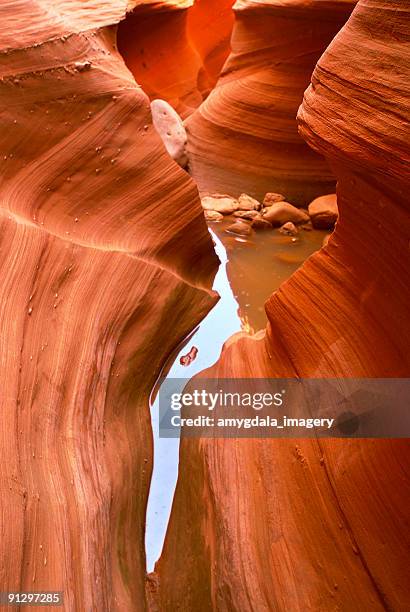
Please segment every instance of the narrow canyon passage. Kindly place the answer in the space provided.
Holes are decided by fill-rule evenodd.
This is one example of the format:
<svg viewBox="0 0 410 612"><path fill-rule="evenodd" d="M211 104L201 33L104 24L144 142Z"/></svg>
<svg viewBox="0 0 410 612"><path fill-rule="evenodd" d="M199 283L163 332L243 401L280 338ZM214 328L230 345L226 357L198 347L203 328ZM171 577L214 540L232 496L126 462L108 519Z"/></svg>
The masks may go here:
<svg viewBox="0 0 410 612"><path fill-rule="evenodd" d="M278 233L257 234L249 241L226 232L229 222L226 218L222 223L210 224L216 252L221 263L212 288L220 295L219 301L200 324L197 330L184 341L184 346L172 355L165 367L164 376L181 380L181 392L186 380L211 366L218 360L224 343L236 332L243 331L253 334L264 329L267 321L263 305L271 291L277 288L315 251L319 249L327 232L323 231L307 231L293 243L292 238ZM152 572L162 550L176 484L179 466L179 439L161 438L159 434L158 401L157 395L151 406L151 415L154 440L153 470L147 510L146 554L148 572ZM194 361L187 367L179 362L193 346L198 352ZM160 390L156 386L155 394Z"/></svg>
<svg viewBox="0 0 410 612"><path fill-rule="evenodd" d="M183 436L181 443L180 473L164 550L157 567L157 602L160 610L182 609L259 611L264 610L405 610L410 600L406 574L410 493L408 472L409 446L407 440L262 440L192 439ZM410 224L407 195L410 181L408 170L408 51L403 50L407 37L403 21L410 3L360 0L347 24L318 62L299 111L300 132L314 150L327 156L338 182L337 192L340 215L336 230L328 245L312 257L266 303L268 322L265 336L234 335L225 345L218 363L200 374L205 378L348 377L409 377L409 252Z"/></svg>
<svg viewBox="0 0 410 612"><path fill-rule="evenodd" d="M185 428L174 438L161 437L158 392L168 380L179 379L181 391L188 380L329 379L409 379L410 243L408 138L409 100L408 0L86 0L11 0L0 5L0 347L1 414L0 439L0 607L4 593L61 592L61 608L70 612L345 612L406 611L410 605L408 574L410 488L408 439L190 437ZM9 609L22 609L16 599Z"/></svg>

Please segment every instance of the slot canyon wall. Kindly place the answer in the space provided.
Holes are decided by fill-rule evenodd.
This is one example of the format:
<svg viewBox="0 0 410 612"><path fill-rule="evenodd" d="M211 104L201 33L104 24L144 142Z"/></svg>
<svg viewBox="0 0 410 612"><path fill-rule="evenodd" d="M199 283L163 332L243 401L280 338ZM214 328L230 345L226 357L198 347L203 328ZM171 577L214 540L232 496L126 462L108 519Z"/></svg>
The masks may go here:
<svg viewBox="0 0 410 612"><path fill-rule="evenodd" d="M347 611L406 610L410 602L409 584L406 576L409 539L408 510L410 506L409 449L407 440L274 440L182 439L179 479L163 554L149 583L159 610L273 611L340 610ZM310 145L328 159L338 179L339 222L328 246L309 259L265 304L269 322L266 333L251 337L240 333L226 342L219 361L201 375L210 378L253 377L409 377L410 367L408 350L410 289L409 256L410 223L408 197L410 179L408 160L409 55L405 20L410 8L409 1L360 0L351 18L318 62L299 113L300 132Z"/></svg>
<svg viewBox="0 0 410 612"><path fill-rule="evenodd" d="M140 84L151 99L160 98L170 103L182 117L186 117L198 107L216 83L221 68L229 52L229 43L233 22L231 7L234 0L170 0L159 2L150 0L138 6L120 23L118 33L118 44L120 52L136 80Z"/></svg>
<svg viewBox="0 0 410 612"><path fill-rule="evenodd" d="M291 203L305 205L316 196L334 191L335 179L325 160L306 145L297 133L295 116L317 60L347 19L355 4L355 0L337 0L326 2L315 0L240 0L234 3L235 22L231 42L232 50L215 89L194 114L186 121L191 172L201 192L227 193L236 197L244 192L260 199L268 192L274 191L285 194Z"/></svg>
<svg viewBox="0 0 410 612"><path fill-rule="evenodd" d="M149 101L126 68L115 46L115 23L124 17L127 3L115 0L80 2L13 1L0 4L1 178L0 346L1 370L0 484L1 488L0 591L64 591L64 610L145 610L145 514L152 467L152 437L148 398L168 354L194 328L217 300L211 289L217 263L194 182L170 159L152 125Z"/></svg>

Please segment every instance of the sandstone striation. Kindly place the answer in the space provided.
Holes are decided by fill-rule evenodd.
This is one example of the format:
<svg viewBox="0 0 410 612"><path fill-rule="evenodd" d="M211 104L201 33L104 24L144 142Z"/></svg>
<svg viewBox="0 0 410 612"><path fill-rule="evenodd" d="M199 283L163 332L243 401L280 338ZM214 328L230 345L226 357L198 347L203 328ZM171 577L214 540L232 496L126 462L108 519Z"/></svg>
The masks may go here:
<svg viewBox="0 0 410 612"><path fill-rule="evenodd" d="M160 610L297 610L404 610L409 607L410 595L406 574L409 533L406 523L410 506L409 447L406 440L182 440L181 470L164 552L157 568L160 586L158 596ZM350 20L319 60L299 113L300 132L313 148L328 157L338 180L337 196L340 216L332 238L321 252L311 257L270 299L266 306L269 322L266 334L250 337L243 333L227 341L218 364L202 374L206 377L409 377L410 369L408 350L410 335L408 311L410 302L409 253L410 221L407 196L410 184L407 150L409 55L405 22L410 6L408 1L360 0Z"/></svg>
<svg viewBox="0 0 410 612"><path fill-rule="evenodd" d="M190 43L187 33L187 22L188 10L193 4L194 0L185 0L181 2L176 0L161 2L152 1L139 6L120 23L118 30L118 45L121 55L137 81L151 99L160 98L166 101L184 118L201 103L202 97L197 87L198 74L202 65L200 57Z"/></svg>
<svg viewBox="0 0 410 612"><path fill-rule="evenodd" d="M1 492L0 591L64 591L65 610L145 610L145 565L144 536L146 504L152 466L152 438L148 397L167 356L197 324L216 300L210 288L217 262L203 217L196 186L168 155L152 124L149 100L132 78L116 49L112 25L125 15L126 2L15 1L0 6L1 176L1 261L0 268L1 374Z"/></svg>
<svg viewBox="0 0 410 612"><path fill-rule="evenodd" d="M118 35L119 50L136 80L143 88L151 99L160 98L170 103L181 116L186 117L198 107L214 85L219 75L220 70L229 52L229 42L233 18L231 8L233 0L162 0L146 0L137 6L119 26Z"/></svg>
<svg viewBox="0 0 410 612"><path fill-rule="evenodd" d="M227 192L236 196L245 192L259 199L268 191L286 192L292 203L306 204L316 196L334 191L334 178L324 159L309 148L298 135L295 119L297 110L317 59L347 19L354 5L354 0L334 0L329 2L297 0L242 0L234 3L235 23L231 41L232 50L215 89L200 107L186 122L189 138L189 152L191 172L198 184L200 191Z"/></svg>
<svg viewBox="0 0 410 612"><path fill-rule="evenodd" d="M230 41L234 19L232 8L234 0L195 0L193 7L189 10L187 23L188 31L188 37L198 53L202 62L202 67L198 76L198 88L205 98L217 82L221 70L229 54L230 48Z"/></svg>

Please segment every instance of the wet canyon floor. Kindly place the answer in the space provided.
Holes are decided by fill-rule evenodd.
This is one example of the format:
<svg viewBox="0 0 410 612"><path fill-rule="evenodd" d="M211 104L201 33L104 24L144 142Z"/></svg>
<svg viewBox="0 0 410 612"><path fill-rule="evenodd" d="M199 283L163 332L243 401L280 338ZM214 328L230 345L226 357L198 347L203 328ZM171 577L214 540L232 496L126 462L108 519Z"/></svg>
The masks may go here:
<svg viewBox="0 0 410 612"><path fill-rule="evenodd" d="M218 222L210 222L208 226L214 240L216 252L221 262L213 287L220 295L220 300L199 326L172 356L164 368L164 373L169 378L189 379L217 361L224 343L234 332L243 331L254 333L265 328L267 320L264 308L265 301L287 279L297 270L308 257L321 248L324 238L330 232L317 230L306 231L301 229L295 238L281 234L277 229L257 231L246 237L237 236L226 231L236 218L228 216ZM158 407L158 397L151 405L151 415L154 443L154 464L147 510L146 529L147 572L152 572L161 553L172 504L178 474L179 452L179 439L159 438ZM194 346L198 351L195 359L188 367L181 365L180 360ZM181 381L181 391L185 383Z"/></svg>

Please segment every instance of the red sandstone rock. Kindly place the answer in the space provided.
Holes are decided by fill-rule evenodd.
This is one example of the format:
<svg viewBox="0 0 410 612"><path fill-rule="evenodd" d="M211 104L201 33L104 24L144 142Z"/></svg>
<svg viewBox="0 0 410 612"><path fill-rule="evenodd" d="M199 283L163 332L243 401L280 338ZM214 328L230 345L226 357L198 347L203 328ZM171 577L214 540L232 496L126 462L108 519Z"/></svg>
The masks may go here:
<svg viewBox="0 0 410 612"><path fill-rule="evenodd" d="M294 223L293 223L289 221L284 224L280 227L279 232L285 235L288 235L295 236L298 234L298 230Z"/></svg>
<svg viewBox="0 0 410 612"><path fill-rule="evenodd" d="M251 226L253 229L262 230L267 230L272 228L272 224L270 222L263 218L257 218L252 221Z"/></svg>
<svg viewBox="0 0 410 612"><path fill-rule="evenodd" d="M337 201L336 194L329 194L315 199L308 205L308 210L313 226L318 229L332 229L337 221L338 215Z"/></svg>
<svg viewBox="0 0 410 612"><path fill-rule="evenodd" d="M136 80L143 88L151 99L158 98L164 99L172 105L182 117L186 117L202 102L218 78L220 70L229 52L229 41L233 18L231 10L232 0L147 0L137 3L136 7L118 27L118 44L119 50Z"/></svg>
<svg viewBox="0 0 410 612"><path fill-rule="evenodd" d="M410 501L410 484L405 468L409 461L409 444L404 440L182 440L179 481L163 555L157 567L161 587L157 598L163 610L173 610L183 600L183 610L349 610L407 610L410 600L407 565L409 533L405 522ZM345 27L319 61L299 114L301 133L315 149L329 157L338 179L339 222L326 250L311 257L271 298L266 305L269 323L265 336L236 335L226 343L219 362L202 375L212 377L409 377L409 340L410 268L407 261L410 226L407 196L410 185L409 167L406 153L408 114L406 99L410 62L405 21L410 4L406 1L361 0Z"/></svg>
<svg viewBox="0 0 410 612"><path fill-rule="evenodd" d="M201 191L227 191L237 197L242 191L261 200L266 192L279 191L298 205L306 204L316 196L334 191L334 178L325 160L310 149L299 137L295 120L297 110L317 59L347 19L354 5L354 0L334 0L327 2L315 0L243 0L234 3L235 23L231 41L232 51L224 67L216 87L205 101L186 122L191 172Z"/></svg>
<svg viewBox="0 0 410 612"><path fill-rule="evenodd" d="M238 219L236 222L231 225L230 225L226 228L226 232L231 233L233 233L242 236L249 236L252 232L251 225L245 221Z"/></svg>
<svg viewBox="0 0 410 612"><path fill-rule="evenodd" d="M263 200L263 206L268 207L275 203L283 201L286 199L282 194L274 193L271 192L266 194Z"/></svg>
<svg viewBox="0 0 410 612"><path fill-rule="evenodd" d="M223 214L220 213L214 210L204 210L204 215L206 220L211 222L220 221L223 219Z"/></svg>
<svg viewBox="0 0 410 612"><path fill-rule="evenodd" d="M198 77L198 87L204 97L207 96L216 83L224 63L228 56L230 49L230 40L234 18L232 7L234 0L195 0L193 7L188 11L187 30L188 37L201 59L202 65Z"/></svg>
<svg viewBox="0 0 410 612"><path fill-rule="evenodd" d="M217 264L195 186L184 171L169 158L151 122L149 100L134 81L115 48L113 24L123 17L126 3L109 0L34 2L16 0L1 4L0 45L1 260L0 265L1 377L1 486L0 591L64 591L64 610L128 611L145 609L145 564L144 537L146 505L152 467L152 438L148 397L168 355L199 322L216 300L210 289Z"/></svg>
<svg viewBox="0 0 410 612"><path fill-rule="evenodd" d="M188 39L187 28L188 9L193 5L194 0L171 1L163 0L158 2L151 0L136 7L118 27L118 48L134 77L151 99L159 98L167 101L184 118L202 102L202 96L197 87L198 74L203 63Z"/></svg>
<svg viewBox="0 0 410 612"><path fill-rule="evenodd" d="M291 222L297 224L306 223L309 219L309 215L304 211L287 202L281 202L274 204L264 211L263 218L275 226L280 226L288 222Z"/></svg>
<svg viewBox="0 0 410 612"><path fill-rule="evenodd" d="M238 210L233 213L233 216L245 219L252 220L258 218L262 218L260 213L256 210Z"/></svg>
<svg viewBox="0 0 410 612"><path fill-rule="evenodd" d="M327 246L328 243L330 239L331 234L326 234L324 238L323 237L323 241L322 245L323 247Z"/></svg>
<svg viewBox="0 0 410 612"><path fill-rule="evenodd" d="M262 207L261 206L260 202L246 194L241 194L238 199L238 202L239 210L243 210L247 211L252 210L258 210Z"/></svg>
<svg viewBox="0 0 410 612"><path fill-rule="evenodd" d="M201 198L202 206L204 210L214 210L223 214L231 214L237 210L239 206L238 201L234 198L228 195L223 195L216 194L212 195L208 195Z"/></svg>

